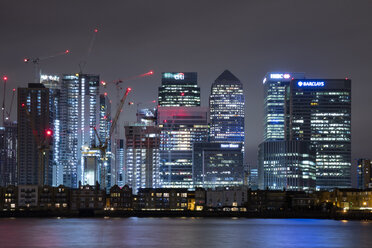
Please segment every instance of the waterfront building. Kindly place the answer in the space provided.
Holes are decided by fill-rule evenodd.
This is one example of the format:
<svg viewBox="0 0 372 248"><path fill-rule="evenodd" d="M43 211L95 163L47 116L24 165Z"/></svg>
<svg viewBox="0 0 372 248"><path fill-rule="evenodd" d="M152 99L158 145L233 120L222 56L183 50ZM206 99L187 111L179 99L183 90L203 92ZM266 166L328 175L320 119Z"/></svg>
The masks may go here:
<svg viewBox="0 0 372 248"><path fill-rule="evenodd" d="M106 204L106 190L100 188L100 186L97 182L96 185L92 186L93 185L84 185L83 187L80 183L78 188L71 189L71 193L70 209L74 211L75 210L82 210L80 209L87 210L103 210Z"/></svg>
<svg viewBox="0 0 372 248"><path fill-rule="evenodd" d="M114 185L114 186L110 188L110 195L109 204L111 204L107 207L111 210L133 210L133 198L132 189L127 185L120 187L118 185Z"/></svg>
<svg viewBox="0 0 372 248"><path fill-rule="evenodd" d="M38 195L39 191L38 189L38 185L18 185L18 207L22 209L23 208L34 208L38 207L38 199L39 199Z"/></svg>
<svg viewBox="0 0 372 248"><path fill-rule="evenodd" d="M55 116L50 104L54 102L53 96L48 89L41 84L30 83L27 88L18 88L18 136L17 144L18 144L17 158L18 162L18 184L25 185L52 185L53 181L53 166L54 162L53 153L53 139L50 138L53 134Z"/></svg>
<svg viewBox="0 0 372 248"><path fill-rule="evenodd" d="M141 124L134 124L123 127L125 128L125 174L124 178L125 180L125 184L130 186L135 194L141 188L156 188L160 186L159 170L160 162L160 155L159 151L160 147L160 129L156 126L148 126Z"/></svg>
<svg viewBox="0 0 372 248"><path fill-rule="evenodd" d="M17 126L17 122L5 121L4 126L0 128L0 187L4 187L10 185L17 185Z"/></svg>
<svg viewBox="0 0 372 248"><path fill-rule="evenodd" d="M261 184L258 188L273 190L286 190L299 191L306 190L304 191L315 190L316 182L316 174L315 151L311 149L310 142L295 141L270 141L261 143L259 147L259 171L262 171L260 180Z"/></svg>
<svg viewBox="0 0 372 248"><path fill-rule="evenodd" d="M244 173L242 143L211 143L193 143L193 175L194 187L211 188L230 186L236 186L243 185L244 179Z"/></svg>
<svg viewBox="0 0 372 248"><path fill-rule="evenodd" d="M208 138L208 109L203 107L159 107L158 110L157 122L161 130L160 139L160 182L162 187L193 188L192 169L192 162L193 143L200 142L207 142Z"/></svg>
<svg viewBox="0 0 372 248"><path fill-rule="evenodd" d="M212 85L209 99L210 117L210 142L227 143L239 143L244 144L244 139L245 135L244 130L244 108L245 101L242 84L239 79L234 76L229 70L225 70L215 81Z"/></svg>
<svg viewBox="0 0 372 248"><path fill-rule="evenodd" d="M200 106L200 88L197 84L197 72L163 72L162 75L162 84L159 88L158 101L158 105L164 107L184 106L188 107L195 106Z"/></svg>
<svg viewBox="0 0 372 248"><path fill-rule="evenodd" d="M319 190L327 190L335 188L342 188L351 187L351 176L350 172L351 168L351 80L347 79L293 79L286 93L286 112L288 115L286 126L286 139L310 142L311 148L315 150L316 156L316 188Z"/></svg>
<svg viewBox="0 0 372 248"><path fill-rule="evenodd" d="M358 160L357 169L357 179L358 189L368 189L372 188L372 161L369 159L360 159Z"/></svg>
<svg viewBox="0 0 372 248"><path fill-rule="evenodd" d="M206 192L206 207L211 208L234 208L236 209L230 209L231 211L235 211L239 210L236 208L246 206L245 205L245 204L247 200L247 188L245 187L217 187L219 188L211 189L207 189Z"/></svg>
<svg viewBox="0 0 372 248"><path fill-rule="evenodd" d="M98 126L99 86L99 75L77 74L72 75L64 75L62 79L61 90L61 101L60 99L61 108L61 162L63 169L63 185L70 187L77 188L79 180L83 183L87 181L90 173L84 174L84 165L87 161L95 166L97 164L100 154L97 150L93 151L91 155L83 157L83 153L89 151L91 147L97 145L97 141L94 132L94 127ZM90 182L98 180L98 177L93 179L89 178Z"/></svg>

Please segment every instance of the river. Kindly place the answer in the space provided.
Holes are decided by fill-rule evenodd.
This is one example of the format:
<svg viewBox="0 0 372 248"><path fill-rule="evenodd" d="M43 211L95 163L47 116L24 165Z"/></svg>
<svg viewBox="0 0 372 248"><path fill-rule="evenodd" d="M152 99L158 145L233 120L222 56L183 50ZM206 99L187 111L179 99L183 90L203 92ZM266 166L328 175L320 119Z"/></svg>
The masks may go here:
<svg viewBox="0 0 372 248"><path fill-rule="evenodd" d="M247 247L251 248L260 247L360 247L372 247L372 222L362 221L346 221L299 219L255 219L233 218L138 218L100 218L60 219L56 218L44 219L31 218L27 219L17 218L0 219L0 247Z"/></svg>

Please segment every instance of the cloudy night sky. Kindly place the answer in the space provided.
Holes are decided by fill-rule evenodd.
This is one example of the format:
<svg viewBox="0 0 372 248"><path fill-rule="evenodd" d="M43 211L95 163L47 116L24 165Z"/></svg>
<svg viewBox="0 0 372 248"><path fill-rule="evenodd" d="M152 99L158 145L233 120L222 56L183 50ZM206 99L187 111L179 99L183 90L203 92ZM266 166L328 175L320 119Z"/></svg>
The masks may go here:
<svg viewBox="0 0 372 248"><path fill-rule="evenodd" d="M207 107L211 84L227 68L243 82L246 101L246 147L248 163L257 165L257 146L262 141L263 125L263 94L262 79L268 71L304 72L308 78L352 78L352 134L353 164L360 157L372 157L370 146L372 138L371 126L372 86L371 80L372 66L372 1L347 1L341 0L327 1L279 1L275 0L255 1L180 1L174 0L138 1L20 1L2 0L0 4L0 74L8 76L7 101L10 105L11 88L26 87L28 82L32 82L34 77L33 65L22 63L25 57L46 57L70 49L71 54L45 60L40 63L43 73L53 74L78 73L80 61L88 61L83 73L100 74L102 80L109 81L130 78L153 69L155 76L127 82L124 86L130 86L134 89L129 101L142 102L141 107L152 106L148 102L157 98L157 89L161 82L161 72L172 71L188 72L193 71L198 72L198 80L202 93L202 105ZM122 121L135 121L136 107L126 106ZM111 85L107 90L115 106L118 100L115 86ZM87 56L95 28L99 29L91 53ZM12 111L13 121L16 117L16 111Z"/></svg>

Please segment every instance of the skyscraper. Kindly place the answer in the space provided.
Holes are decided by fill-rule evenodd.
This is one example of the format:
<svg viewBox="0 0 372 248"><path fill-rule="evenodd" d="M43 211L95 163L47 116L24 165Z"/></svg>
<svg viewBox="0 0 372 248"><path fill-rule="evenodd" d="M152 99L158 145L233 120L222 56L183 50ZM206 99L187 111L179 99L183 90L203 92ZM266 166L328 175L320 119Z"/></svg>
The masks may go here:
<svg viewBox="0 0 372 248"><path fill-rule="evenodd" d="M5 121L4 126L0 128L0 187L5 187L11 185L17 185L17 122Z"/></svg>
<svg viewBox="0 0 372 248"><path fill-rule="evenodd" d="M53 120L50 109L50 102L52 97L50 93L49 89L45 88L42 84L30 83L27 88L18 88L18 141L17 139L18 147L17 157L18 159L18 184L25 184L52 185L53 157L53 146L50 137L52 134L54 120Z"/></svg>
<svg viewBox="0 0 372 248"><path fill-rule="evenodd" d="M158 107L158 124L161 130L160 139L160 175L162 187L193 188L192 169L192 159L193 143L200 142L206 142L208 139L208 109L203 107Z"/></svg>
<svg viewBox="0 0 372 248"><path fill-rule="evenodd" d="M194 106L200 106L200 87L197 86L197 72L166 72L162 74L162 85L159 87L158 104L160 106L166 107L183 106L189 107Z"/></svg>
<svg viewBox="0 0 372 248"><path fill-rule="evenodd" d="M310 142L311 146L316 152L316 185L317 189L326 190L338 187L338 188L351 187L351 176L350 172L351 168L351 80L347 79L293 79L286 93L286 112L288 115L286 126L286 135L288 140L296 140Z"/></svg>
<svg viewBox="0 0 372 248"><path fill-rule="evenodd" d="M209 99L210 115L210 142L229 143L239 143L244 144L244 101L243 87L239 79L234 76L229 70L225 70L215 81L212 85L211 90L211 94Z"/></svg>
<svg viewBox="0 0 372 248"><path fill-rule="evenodd" d="M272 73L267 73L263 81L264 85L264 141L284 140L285 139L284 135L285 115L284 111L285 107L285 91L290 82L294 78L304 79L304 73L284 73L270 72Z"/></svg>
<svg viewBox="0 0 372 248"><path fill-rule="evenodd" d="M125 126L125 139L126 137L125 146L125 184L129 185L133 190L136 194L139 188L156 188L160 186L159 170L160 154L159 156L160 140L160 129L156 126L146 126L146 125L137 123L132 125Z"/></svg>
<svg viewBox="0 0 372 248"><path fill-rule="evenodd" d="M275 72L267 73L263 81L264 85L264 136L263 142L259 145L258 164L258 186L262 189L282 190L284 188L290 190L315 190L315 155L308 142L304 142L295 140L293 141L287 138L285 134L286 122L288 116L286 112L286 92L293 78L304 78L304 73L290 73L286 72L282 73Z"/></svg>
<svg viewBox="0 0 372 248"><path fill-rule="evenodd" d="M83 184L86 179L84 176L84 164L86 159L81 152L97 144L93 128L98 126L99 86L99 75L75 74L73 75L64 75L62 79L61 92L61 98L60 102L61 106L61 161L63 168L63 184L68 187L77 187L80 180Z"/></svg>

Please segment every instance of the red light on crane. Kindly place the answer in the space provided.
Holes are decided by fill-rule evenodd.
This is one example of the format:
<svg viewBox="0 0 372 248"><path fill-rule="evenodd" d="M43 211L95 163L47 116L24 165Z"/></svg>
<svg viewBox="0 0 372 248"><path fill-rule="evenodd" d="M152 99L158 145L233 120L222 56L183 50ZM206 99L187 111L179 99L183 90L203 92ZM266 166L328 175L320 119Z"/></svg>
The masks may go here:
<svg viewBox="0 0 372 248"><path fill-rule="evenodd" d="M13 88L13 92L17 91L15 90L17 89Z"/></svg>
<svg viewBox="0 0 372 248"><path fill-rule="evenodd" d="M7 76L4 76L3 79L5 81L9 80L8 79Z"/></svg>
<svg viewBox="0 0 372 248"><path fill-rule="evenodd" d="M68 54L70 51L67 49L65 52L65 54Z"/></svg>
<svg viewBox="0 0 372 248"><path fill-rule="evenodd" d="M51 129L47 129L45 133L47 137L48 136L51 136L53 133Z"/></svg>
<svg viewBox="0 0 372 248"><path fill-rule="evenodd" d="M107 96L109 94L106 92L104 92L104 96Z"/></svg>
<svg viewBox="0 0 372 248"><path fill-rule="evenodd" d="M156 103L156 100L153 100L152 103Z"/></svg>
<svg viewBox="0 0 372 248"><path fill-rule="evenodd" d="M181 96L184 96L186 94L183 92L181 92Z"/></svg>
<svg viewBox="0 0 372 248"><path fill-rule="evenodd" d="M98 31L97 27L96 29L95 27L94 32L97 33Z"/></svg>
<svg viewBox="0 0 372 248"><path fill-rule="evenodd" d="M25 107L25 104L23 103L22 102L21 107Z"/></svg>
<svg viewBox="0 0 372 248"><path fill-rule="evenodd" d="M30 59L28 58L24 58L24 62L26 63L30 61Z"/></svg>
<svg viewBox="0 0 372 248"><path fill-rule="evenodd" d="M151 74L151 75L155 73L151 70L150 72L149 70L149 74Z"/></svg>
<svg viewBox="0 0 372 248"><path fill-rule="evenodd" d="M129 93L132 89L131 88L127 88L127 90Z"/></svg>

